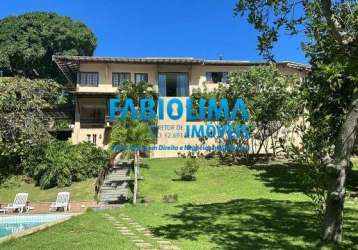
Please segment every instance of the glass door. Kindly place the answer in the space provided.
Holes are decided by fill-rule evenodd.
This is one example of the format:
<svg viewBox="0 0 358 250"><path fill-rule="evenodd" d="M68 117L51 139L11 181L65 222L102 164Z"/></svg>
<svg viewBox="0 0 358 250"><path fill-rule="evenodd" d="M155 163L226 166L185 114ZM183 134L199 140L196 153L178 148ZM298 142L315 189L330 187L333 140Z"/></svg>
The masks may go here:
<svg viewBox="0 0 358 250"><path fill-rule="evenodd" d="M164 74L160 73L158 78L159 84L159 96L167 96L166 83L166 74Z"/></svg>
<svg viewBox="0 0 358 250"><path fill-rule="evenodd" d="M178 73L177 76L177 96L181 97L190 95L189 94L189 89L188 74L186 73Z"/></svg>
<svg viewBox="0 0 358 250"><path fill-rule="evenodd" d="M189 86L188 73L159 73L158 81L159 89L159 95L162 96L166 96L179 97L188 96L189 94Z"/></svg>

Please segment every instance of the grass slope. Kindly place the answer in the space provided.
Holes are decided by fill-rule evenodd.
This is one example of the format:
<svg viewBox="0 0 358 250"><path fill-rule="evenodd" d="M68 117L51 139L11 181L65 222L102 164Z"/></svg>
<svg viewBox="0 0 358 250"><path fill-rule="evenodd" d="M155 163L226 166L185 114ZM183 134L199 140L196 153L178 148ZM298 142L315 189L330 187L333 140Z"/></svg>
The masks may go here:
<svg viewBox="0 0 358 250"><path fill-rule="evenodd" d="M147 166L140 171L145 179L140 182L140 195L144 197L151 202L133 206L129 204L123 208L106 211L116 216L123 212L136 221L150 228L155 235L171 241L183 249L282 249L315 249L319 238L318 227L309 198L302 193L303 187L298 176L296 167L280 163L267 165L243 166L222 166L218 167L215 161L200 161L200 168L197 181L191 182L178 181L174 170L184 164L184 159L146 160ZM131 243L122 238L115 228L99 216L101 212L95 213L91 212L43 232L9 242L0 246L1 249L58 249L59 245L63 249L133 249ZM342 249L356 249L358 244L358 208L357 201L350 200L346 201L344 239ZM170 204L162 203L162 196L166 194L178 194L179 202ZM357 189L358 163L352 174L353 178L348 185L350 189Z"/></svg>
<svg viewBox="0 0 358 250"><path fill-rule="evenodd" d="M140 184L140 193L154 202L137 206L127 205L122 211L151 229L158 236L171 240L176 244L184 249L315 249L319 239L318 228L310 199L302 193L304 188L300 180L297 167L279 163L273 163L269 165L261 164L249 167L243 166L222 166L218 167L215 161L201 161L197 182L187 182L177 181L173 170L183 165L183 160L171 159L148 160L148 167L141 170L145 180ZM346 202L345 219L345 240L342 249L356 248L358 243L358 204L350 200ZM178 194L179 202L175 204L166 204L161 201L163 194ZM356 165L354 173L358 173L358 165ZM111 212L116 215L116 210Z"/></svg>
<svg viewBox="0 0 358 250"><path fill-rule="evenodd" d="M94 198L94 189L95 179L89 179L85 181L79 182L75 182L69 187L59 188L55 187L50 189L42 190L38 187L34 186L34 184L28 184L21 180L21 177L15 177L17 178L12 178L9 182L2 186L0 186L0 203L6 203L13 202L15 195L20 192L25 192L29 193L29 202L54 202L57 196L57 192L66 191L70 192L72 201L78 200L76 201L93 200ZM3 186L8 185L8 188Z"/></svg>

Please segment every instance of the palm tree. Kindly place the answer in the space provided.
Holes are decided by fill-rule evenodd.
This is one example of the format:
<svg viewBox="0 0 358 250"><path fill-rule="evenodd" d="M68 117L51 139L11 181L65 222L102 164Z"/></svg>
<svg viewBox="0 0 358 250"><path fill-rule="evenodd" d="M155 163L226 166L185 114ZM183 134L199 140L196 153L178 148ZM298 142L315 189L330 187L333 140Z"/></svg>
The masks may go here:
<svg viewBox="0 0 358 250"><path fill-rule="evenodd" d="M136 204L137 198L138 188L139 162L139 158L140 148L147 146L155 142L152 132L147 123L137 121L127 120L125 121L117 121L113 126L111 137L111 142L112 146L119 146L130 147L129 151L134 157L134 177L133 200L133 204Z"/></svg>
<svg viewBox="0 0 358 250"><path fill-rule="evenodd" d="M133 121L128 118L127 120L123 121L118 120L113 126L111 137L111 146L125 146L134 148L134 150L129 150L129 153L133 156L134 160L134 181L133 200L133 204L135 204L137 199L138 187L139 163L139 147L147 146L155 142L155 139L147 123L137 121ZM138 107L141 98L152 98L156 100L158 98L158 94L153 90L152 85L147 82L143 81L136 84L129 81L124 81L118 88L118 98L123 101L127 98L131 98L134 102L134 106Z"/></svg>

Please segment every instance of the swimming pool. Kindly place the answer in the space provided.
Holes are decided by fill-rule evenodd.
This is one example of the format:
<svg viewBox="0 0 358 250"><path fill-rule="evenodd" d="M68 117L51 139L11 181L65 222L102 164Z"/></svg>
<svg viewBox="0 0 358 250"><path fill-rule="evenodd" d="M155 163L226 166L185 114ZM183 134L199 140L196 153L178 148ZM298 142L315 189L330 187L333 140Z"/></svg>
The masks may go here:
<svg viewBox="0 0 358 250"><path fill-rule="evenodd" d="M68 218L72 215L68 214L38 214L34 215L12 215L0 216L0 238L7 236L12 234L19 233L33 227L43 224L53 222L64 219Z"/></svg>

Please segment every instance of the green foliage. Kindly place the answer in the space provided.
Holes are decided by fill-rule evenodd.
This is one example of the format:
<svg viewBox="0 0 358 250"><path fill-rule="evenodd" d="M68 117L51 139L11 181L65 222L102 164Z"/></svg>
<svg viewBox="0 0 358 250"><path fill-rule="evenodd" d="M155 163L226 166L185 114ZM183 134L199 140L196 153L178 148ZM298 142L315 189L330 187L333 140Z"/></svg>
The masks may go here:
<svg viewBox="0 0 358 250"><path fill-rule="evenodd" d="M0 20L0 66L10 68L14 73L28 77L53 78L58 78L62 77L54 62L52 62L52 55L56 54L75 55L83 55L92 56L96 46L96 37L88 27L79 21L75 21L68 17L59 16L51 12L32 12L21 15L6 17Z"/></svg>
<svg viewBox="0 0 358 250"><path fill-rule="evenodd" d="M21 177L23 176L12 176L8 178L4 182L0 184L0 188L3 189L7 189L16 188L20 187Z"/></svg>
<svg viewBox="0 0 358 250"><path fill-rule="evenodd" d="M318 197L324 196L324 190L328 191L326 198L326 211L324 216L322 230L322 240L336 242L342 240L343 211L345 192L346 173L350 166L349 162L357 135L357 123L358 83L358 48L357 44L358 36L358 8L357 1L352 0L338 1L323 0L319 1L312 1L306 0L297 2L285 1L239 0L236 6L235 13L245 15L249 23L253 25L259 32L259 49L265 57L272 60L273 56L271 50L278 37L279 32L283 29L293 34L302 29L307 37L304 42L304 49L306 56L310 58L311 70L302 87L302 94L308 114L307 120L309 124L304 131L303 142L303 147L297 151L299 159L312 168L307 174L318 190L313 199L318 211L322 210L323 199ZM325 178L316 178L321 175L318 173L324 172Z"/></svg>
<svg viewBox="0 0 358 250"><path fill-rule="evenodd" d="M52 126L56 129L68 129L71 122L72 121L70 121L66 119L56 119L54 122L54 126Z"/></svg>
<svg viewBox="0 0 358 250"><path fill-rule="evenodd" d="M25 173L33 178L38 186L44 189L56 186L60 187L69 186L75 181L82 181L88 178L96 177L101 169L108 163L109 157L108 152L90 143L82 143L77 145L73 145L68 142L58 141L53 141L48 144L37 148L25 163Z"/></svg>
<svg viewBox="0 0 358 250"><path fill-rule="evenodd" d="M112 128L111 139L111 147L119 146L132 147L140 147L149 145L155 142L155 138L148 124L143 122L126 119L128 120L123 121L119 120L114 123Z"/></svg>
<svg viewBox="0 0 358 250"><path fill-rule="evenodd" d="M320 235L314 229L317 224L313 217L312 206L305 195L300 192L301 182L300 178L285 165L275 163L252 166L228 166L217 168L212 161L200 161L200 177L196 182L186 183L172 180L174 169L184 164L185 159L171 159L156 159L144 160L150 166L141 170L145 180L140 182L141 195L152 201L148 203L135 206L127 205L120 208L86 214L77 216L66 222L29 236L16 239L0 245L2 250L25 249L38 249L41 245L49 249L57 249L59 245L64 249L110 249L117 245L124 249L134 249L133 243L128 239L123 238L103 218L100 213L108 213L116 218L125 214L147 228L151 228L156 236L169 239L173 244L184 249L318 249L317 244ZM341 249L356 249L358 211L356 203L350 201L345 209L346 219L345 230L346 234ZM58 192L56 188L52 190L29 192L30 201L43 197L41 201L54 201ZM71 199L81 191L85 197L91 197L89 184L85 193L85 186L74 191L72 187L84 184L80 182L70 186ZM179 198L178 203L172 204L162 203L162 197L166 194L178 194ZM8 190L0 192L1 201L11 202L16 194L15 189L10 196ZM103 233L107 237L98 237L99 232ZM85 200L80 196L75 200ZM83 230L84 226L92 230ZM177 237L171 238L174 233Z"/></svg>
<svg viewBox="0 0 358 250"><path fill-rule="evenodd" d="M305 130L303 137L303 146L298 153L298 159L301 163L312 167L312 169L306 173L308 182L307 185L312 186L315 190L315 194L310 196L315 205L319 217L321 218L325 208L325 199L327 196L327 183L324 177L324 170L325 160L327 156L333 156L335 149L338 153L339 149L335 145L341 127L352 104L353 100L357 98L358 92L358 66L357 61L358 51L356 46L344 45L342 41L337 40L328 24L324 21L317 14L319 6L313 4L307 11L307 19L310 23L306 27L308 35L310 39L304 46L305 52L311 59L312 68L302 87L302 94L305 101L304 105L308 112L307 120L310 125ZM343 2L333 7L335 14L341 22L345 22L344 28L350 31L346 34L350 36L357 30L358 24L357 8L353 5L349 7L348 2Z"/></svg>
<svg viewBox="0 0 358 250"><path fill-rule="evenodd" d="M111 146L146 146L151 144L155 142L155 138L149 126L149 123L146 123L138 121L133 121L128 116L127 120L121 120L119 119L113 124L111 136ZM146 82L142 81L136 84L129 81L124 81L118 88L118 98L122 101L130 97L134 102L134 104L137 108L139 106L139 102L141 98L150 98L157 99L157 93L152 89L152 85Z"/></svg>
<svg viewBox="0 0 358 250"><path fill-rule="evenodd" d="M301 89L304 105L308 112L307 120L310 124L306 132L304 139L305 150L309 150L315 154L315 158L320 159L327 155L333 155L333 147L339 131L352 102L358 95L358 64L357 60L358 54L357 40L358 20L358 10L356 1L304 1L293 3L286 1L239 0L234 10L235 14L245 16L248 22L253 25L259 33L259 40L258 47L260 51L266 58L273 59L271 50L278 39L278 34L284 29L293 35L302 29L308 38L304 42L304 51L312 67Z"/></svg>
<svg viewBox="0 0 358 250"><path fill-rule="evenodd" d="M85 172L85 176L88 178L93 177L97 177L98 174L100 170L104 167L105 167L108 162L109 157L109 153L108 151L98 147L91 143L85 143L87 142L83 143L82 143L75 145L76 155L77 153L79 163L80 163L82 168L84 168Z"/></svg>
<svg viewBox="0 0 358 250"><path fill-rule="evenodd" d="M274 63L269 65L253 67L246 71L231 73L229 80L229 85L226 91L226 96L231 99L235 100L240 97L244 99L250 111L250 124L253 129L264 129L268 127L267 129L274 129L270 123L280 123L275 126L289 125L302 111L298 89L299 83L297 76L287 76L280 72Z"/></svg>
<svg viewBox="0 0 358 250"><path fill-rule="evenodd" d="M118 88L118 97L120 100L124 100L128 98L131 98L134 102L134 106L139 106L139 103L140 99L145 98L153 98L155 101L158 97L158 95L153 89L153 85L144 81L134 84L133 82L129 81L123 81Z"/></svg>
<svg viewBox="0 0 358 250"><path fill-rule="evenodd" d="M279 131L282 127L289 128L303 112L302 101L299 91L299 78L295 75L286 75L282 74L274 63L267 65L252 67L244 71L234 72L230 74L228 83L224 85L219 85L216 90L210 92L206 90L203 91L197 90L192 94L192 98L196 100L195 105L200 98L208 99L213 97L219 100L223 98L227 99L232 109L238 97L244 99L250 113L250 119L248 123L250 129L251 137L260 141L260 145L256 150L252 147L251 149L253 153L259 153L263 144L271 138L274 144L278 146L280 138L276 138L275 133ZM238 140L230 143L248 143L250 142ZM238 120L233 122L240 123L244 123L239 115ZM231 151L227 154L233 154ZM231 142L225 141L226 144Z"/></svg>
<svg viewBox="0 0 358 250"><path fill-rule="evenodd" d="M162 201L165 203L174 203L178 202L178 195L176 194L166 194L168 195L163 195Z"/></svg>
<svg viewBox="0 0 358 250"><path fill-rule="evenodd" d="M191 181L196 180L196 174L199 168L199 164L198 164L197 160L193 159L188 159L183 166L175 170L175 172L179 177L181 180L186 181Z"/></svg>
<svg viewBox="0 0 358 250"><path fill-rule="evenodd" d="M354 100L358 98L358 64L356 59L358 55L358 50L353 47L348 50L346 48L338 47L331 37L330 37L322 31L320 31L322 42L317 42L305 45L306 52L311 58L312 70L303 85L303 94L305 101L305 106L309 112L308 122L310 123L304 139L306 149L314 153L316 158L322 159L327 155L333 155L334 149L334 145L341 127ZM311 36L316 36L313 30ZM349 18L344 15L340 18Z"/></svg>
<svg viewBox="0 0 358 250"><path fill-rule="evenodd" d="M21 173L20 164L33 148L45 143L51 138L47 131L47 117L42 110L50 108L58 103L58 97L61 90L60 86L55 82L51 80L32 80L16 77L14 78L0 78L0 139L0 162L2 167L0 169L0 178L6 177L10 174L17 174Z"/></svg>

